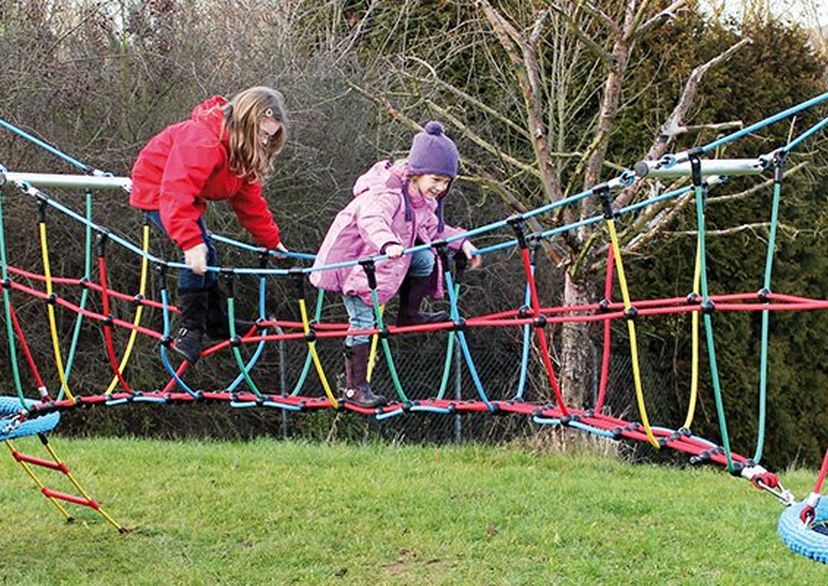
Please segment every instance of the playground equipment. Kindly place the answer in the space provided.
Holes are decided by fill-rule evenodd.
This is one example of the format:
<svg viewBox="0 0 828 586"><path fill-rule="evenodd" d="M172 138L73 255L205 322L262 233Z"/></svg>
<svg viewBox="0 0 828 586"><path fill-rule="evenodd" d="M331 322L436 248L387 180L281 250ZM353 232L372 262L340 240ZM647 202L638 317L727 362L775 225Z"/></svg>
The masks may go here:
<svg viewBox="0 0 828 586"><path fill-rule="evenodd" d="M639 164L609 181L556 202L467 231L464 239L508 230L508 239L477 251L482 255L508 249L518 249L526 286L517 307L488 315L462 316L459 305L460 283L464 275L464 262L449 257L447 240L408 249L407 254L432 246L440 254L451 319L442 323L397 327L385 325L376 294L375 266L388 258L384 255L312 269L299 265L289 270L267 266L272 252L217 235L219 241L260 256L259 266L208 267L225 278L228 290L227 309L230 337L204 349L201 358L231 356L240 373L220 390L196 390L187 381L188 362L173 364L169 351L171 315L178 310L171 304L167 276L185 265L150 254L150 227L145 221L139 245L93 221L93 189L129 190L129 179L112 176L89 167L2 120L1 126L53 153L81 171L83 175L37 174L0 168L0 280L6 336L16 397L0 397L0 438L59 510L69 519L59 500L93 508L120 530L120 526L80 487L47 443L47 433L58 424L60 413L82 406L224 402L233 407L302 411L337 409L357 412L383 420L409 413L508 413L521 415L540 425L565 426L606 438L636 441L689 454L691 463L712 462L747 480L788 506L778 525L783 540L795 551L821 561L828 560L828 532L822 529L828 511L818 498L828 465L828 456L811 498L799 504L774 474L762 466L766 412L769 322L771 312L828 309L828 301L773 292L771 281L782 184L788 153L828 124L828 117L779 148L750 159L704 159L726 144L828 100L828 92L701 147ZM358 332L373 336L372 355L381 352L393 382L397 400L374 410L338 400L317 350L318 341L345 337L348 324L322 322L323 293L318 293L312 317L306 303L305 277L313 270L329 270L359 263L374 291L375 329ZM732 176L773 174L773 193L764 279L759 292L713 295L709 290L706 264L705 201L708 192ZM698 235L692 292L686 297L633 301L627 282L616 229L616 219L656 204L683 197L694 202ZM639 362L636 321L648 316L691 313L693 371L690 398L684 423L675 428L650 423ZM716 355L713 316L722 312L758 312L762 317L759 375L758 437L753 457L738 455L731 448ZM604 223L609 239L604 296L600 303L578 306L551 306L542 304L535 279L539 243L582 226ZM567 404L558 382L545 327L566 321L597 322L603 324L603 350L599 388L594 404L584 409ZM446 358L440 383L430 399L410 399L398 374L388 338L403 333L442 333L446 340ZM471 329L498 327L518 328L523 335L517 388L504 392L485 388L465 336ZM42 273L14 265L8 257L2 205L10 192L31 199L37 206ZM628 333L637 409L640 421L627 421L604 412L613 320L624 320ZM83 393L71 385L71 371L84 319L101 325L105 354L113 375L106 386ZM85 234L85 270L82 276L53 276L47 228L48 212L57 212L62 220L83 226ZM45 303L58 388L48 388L15 311L15 298L37 298ZM302 373L294 385L269 392L252 377L266 344L275 342L304 344L306 351ZM721 445L691 433L699 383L700 325L703 324L721 441ZM135 389L126 372L138 335L154 339L169 379L159 390ZM601 214L536 234L527 232L527 220L591 197L600 204ZM114 244L140 259L140 282L135 294L116 291L109 286L108 248ZM265 305L267 283L273 277L293 280L301 322L269 319ZM246 333L235 330L235 279L243 275L258 278L258 323ZM620 208L613 206L613 194L647 178L688 178L691 184ZM530 400L525 389L533 335L553 401ZM472 398L445 397L456 345L459 349L477 394ZM34 465L66 473L82 497L73 496L46 488L32 471ZM51 462L16 452L10 440L37 434L53 458ZM44 191L52 187L85 189L85 212L77 212ZM57 326L57 310L74 315L75 325L68 351L64 353ZM145 310L161 311L163 327L160 332L142 325ZM20 371L24 361L36 383L37 400L23 384ZM303 393L311 367L316 371L322 392ZM126 303L135 308L131 320L116 318L113 305ZM113 334L118 329L129 331L128 342L119 357ZM148 298L149 267L154 267L158 299ZM55 289L81 289L78 303ZM99 296L101 312L88 309L91 295ZM310 254L289 253L298 262L314 258ZM616 276L622 300L611 299ZM246 361L241 348L252 350Z"/></svg>

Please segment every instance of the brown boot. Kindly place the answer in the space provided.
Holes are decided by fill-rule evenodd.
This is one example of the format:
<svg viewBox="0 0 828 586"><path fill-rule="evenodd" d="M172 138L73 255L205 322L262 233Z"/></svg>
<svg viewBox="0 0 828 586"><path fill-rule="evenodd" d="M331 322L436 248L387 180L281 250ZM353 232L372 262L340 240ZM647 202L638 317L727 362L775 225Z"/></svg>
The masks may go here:
<svg viewBox="0 0 828 586"><path fill-rule="evenodd" d="M346 385L342 392L342 399L362 407L371 408L384 405L388 402L384 396L375 394L366 379L368 358L370 351L370 344L361 344L350 347L346 347L343 353L345 364Z"/></svg>
<svg viewBox="0 0 828 586"><path fill-rule="evenodd" d="M400 305L396 325L403 326L446 321L450 318L445 311L433 312L424 312L420 310L422 302L431 290L431 276L421 277L414 277L407 275L404 279L400 289Z"/></svg>

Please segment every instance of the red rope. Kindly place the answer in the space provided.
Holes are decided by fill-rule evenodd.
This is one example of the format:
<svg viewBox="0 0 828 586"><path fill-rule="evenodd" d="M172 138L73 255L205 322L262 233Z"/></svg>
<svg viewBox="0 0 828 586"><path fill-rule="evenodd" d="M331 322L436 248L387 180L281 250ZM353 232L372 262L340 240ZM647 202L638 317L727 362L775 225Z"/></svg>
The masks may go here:
<svg viewBox="0 0 828 586"><path fill-rule="evenodd" d="M9 308L14 329L16 333L22 349L26 358L27 362L39 388L46 389L45 385L34 360L18 319L10 298L9 299ZM51 398L47 394L47 399Z"/></svg>
<svg viewBox="0 0 828 586"><path fill-rule="evenodd" d="M541 325L535 325L535 333L540 346L540 353L547 376L549 382L554 394L559 407L564 415L568 415L568 410L562 393L552 364L544 327ZM525 274L530 291L530 300L535 318L540 317L540 309L534 276L531 266L530 254L528 248L521 248L521 255Z"/></svg>
<svg viewBox="0 0 828 586"><path fill-rule="evenodd" d="M127 392L131 392L130 388L123 376L118 363L115 353L110 322L111 316L110 311L109 290L107 286L107 271L106 260L104 256L98 256L98 266L101 283L102 303L103 312L105 317L103 324L103 332L106 349L110 364L117 378L122 389Z"/></svg>
<svg viewBox="0 0 828 586"><path fill-rule="evenodd" d="M596 412L601 412L604 404L608 382L611 347L611 318L606 317L603 324L603 341L601 370L598 394L594 408ZM608 248L606 277L605 275L604 300L609 302L612 297L612 293L614 266L614 257L612 243Z"/></svg>

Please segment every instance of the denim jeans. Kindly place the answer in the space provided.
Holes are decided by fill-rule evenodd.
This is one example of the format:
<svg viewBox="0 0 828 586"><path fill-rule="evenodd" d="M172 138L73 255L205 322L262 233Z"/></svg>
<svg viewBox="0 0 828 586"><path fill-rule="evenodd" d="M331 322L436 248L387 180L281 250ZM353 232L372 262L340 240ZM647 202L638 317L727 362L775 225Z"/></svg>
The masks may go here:
<svg viewBox="0 0 828 586"><path fill-rule="evenodd" d="M371 329L375 327L374 313L373 306L365 303L359 296L343 295L343 302L349 317L349 330L360 330ZM411 263L406 276L421 278L430 276L433 271L435 263L434 252L426 249L412 254ZM346 336L345 345L350 347L369 343L370 339L369 335L359 335L355 336Z"/></svg>
<svg viewBox="0 0 828 586"><path fill-rule="evenodd" d="M349 330L361 330L373 328L375 324L374 317L374 313L372 305L366 304L359 296L343 295L343 302L349 317ZM345 338L345 346L350 347L369 343L369 336L365 335L349 336Z"/></svg>
<svg viewBox="0 0 828 586"><path fill-rule="evenodd" d="M203 276L197 275L188 269L179 269L179 291L186 290L207 290L213 287L217 280L217 273L208 271ZM216 266L218 257L216 248L212 240L210 232L206 228L203 218L199 218L197 224L201 231L203 240L207 247L207 264L210 266ZM159 211L147 211L146 215L150 222L158 228L164 235L169 236L161 221Z"/></svg>
<svg viewBox="0 0 828 586"><path fill-rule="evenodd" d="M407 274L413 277L425 277L430 276L434 268L435 262L434 253L428 249L415 252L411 256L411 263Z"/></svg>

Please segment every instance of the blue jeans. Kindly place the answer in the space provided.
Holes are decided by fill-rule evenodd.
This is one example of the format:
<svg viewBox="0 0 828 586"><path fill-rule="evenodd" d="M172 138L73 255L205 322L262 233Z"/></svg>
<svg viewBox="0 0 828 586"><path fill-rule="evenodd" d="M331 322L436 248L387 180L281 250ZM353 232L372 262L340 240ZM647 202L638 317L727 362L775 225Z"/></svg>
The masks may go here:
<svg viewBox="0 0 828 586"><path fill-rule="evenodd" d="M373 306L364 302L359 296L343 295L343 302L349 317L349 330L360 330L371 329L375 327L374 313ZM429 250L422 250L412 254L411 263L407 275L419 278L431 276L435 263L434 253ZM369 343L370 339L368 335L359 335L355 336L346 336L345 345L350 347Z"/></svg>
<svg viewBox="0 0 828 586"><path fill-rule="evenodd" d="M212 288L215 284L217 280L217 273L209 271L202 276L197 275L188 269L179 269L179 291L184 290L207 290ZM218 257L216 248L202 218L199 218L197 223L201 231L202 237L207 247L207 264L210 266L216 266ZM147 211L146 216L162 233L169 237L168 233L161 221L159 211Z"/></svg>

